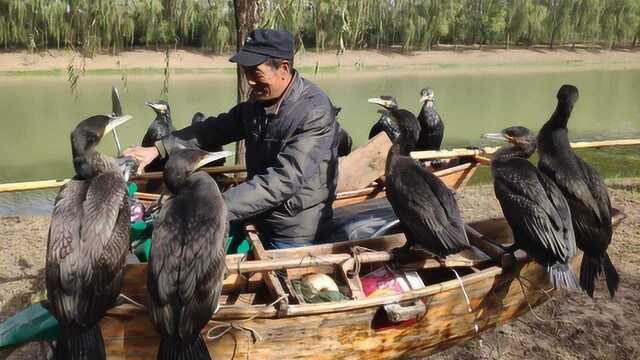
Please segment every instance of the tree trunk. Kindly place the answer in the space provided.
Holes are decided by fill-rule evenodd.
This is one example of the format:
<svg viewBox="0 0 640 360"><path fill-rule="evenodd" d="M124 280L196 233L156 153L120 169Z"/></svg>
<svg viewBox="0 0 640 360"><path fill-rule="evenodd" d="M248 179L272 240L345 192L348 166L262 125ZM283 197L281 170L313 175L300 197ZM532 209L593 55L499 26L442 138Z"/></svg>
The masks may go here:
<svg viewBox="0 0 640 360"><path fill-rule="evenodd" d="M509 49L510 36L510 32L506 32L505 43L505 49L509 50L507 49Z"/></svg>
<svg viewBox="0 0 640 360"><path fill-rule="evenodd" d="M261 15L259 1L251 0L233 0L236 26L236 50L240 51L244 43L246 37L255 27L259 23ZM249 87L244 74L240 67L241 66L237 66L237 102L239 103L248 99ZM236 164L245 165L245 146L243 140L236 142L236 149L235 160Z"/></svg>
<svg viewBox="0 0 640 360"><path fill-rule="evenodd" d="M634 37L631 47L632 50L635 49L635 48L637 44L638 35L637 37L637 35L635 36Z"/></svg>

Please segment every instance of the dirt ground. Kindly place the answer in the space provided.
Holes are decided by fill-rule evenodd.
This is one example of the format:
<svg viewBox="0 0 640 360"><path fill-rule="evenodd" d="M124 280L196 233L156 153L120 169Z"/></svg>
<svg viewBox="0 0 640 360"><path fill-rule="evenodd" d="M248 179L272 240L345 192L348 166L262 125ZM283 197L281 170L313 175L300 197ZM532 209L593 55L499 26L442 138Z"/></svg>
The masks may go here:
<svg viewBox="0 0 640 360"><path fill-rule="evenodd" d="M335 51L327 51L319 53L308 51L296 54L295 66L306 71L313 71L317 66L323 71L330 67L335 74L335 68L366 71L348 71L366 77L372 70L379 68L389 71L414 71L417 67L433 75L457 73L526 73L598 69L640 69L640 50L616 50L560 49L550 50L545 48L515 49L506 50L495 48L471 49L461 48L456 51L451 48L443 47L430 52L420 51L409 52L364 50L346 51L338 56ZM81 62L80 56L62 50L48 50L30 54L24 51L0 51L0 73L10 74L27 72L65 71L72 58L79 67ZM145 49L136 49L123 52L116 56L109 54L99 54L91 58L87 58L83 65L87 71L150 69L162 70L165 66L165 52ZM170 68L174 70L192 70L198 73L206 71L231 70L236 66L228 61L230 54L216 55L196 49L178 49L170 52Z"/></svg>
<svg viewBox="0 0 640 360"><path fill-rule="evenodd" d="M484 333L478 338L432 357L436 359L537 359L541 360L558 359L640 359L640 179L608 181L613 204L627 215L626 220L616 229L609 253L621 277L620 287L614 299L609 299L603 282L599 282L594 300L583 294L559 294L535 310L496 329ZM32 302L41 300L44 295L43 269L45 258L46 237L49 221L48 217L0 217L0 322ZM459 196L465 219L469 221L501 215L490 185L467 187ZM28 359L41 358L41 346L32 344L9 355L0 353L0 359Z"/></svg>

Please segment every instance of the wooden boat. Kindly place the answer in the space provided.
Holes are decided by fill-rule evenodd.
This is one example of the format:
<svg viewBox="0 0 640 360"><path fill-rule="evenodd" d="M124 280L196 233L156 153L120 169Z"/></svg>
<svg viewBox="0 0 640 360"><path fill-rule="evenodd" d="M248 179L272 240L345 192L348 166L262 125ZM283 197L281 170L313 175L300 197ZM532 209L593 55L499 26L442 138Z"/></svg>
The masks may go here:
<svg viewBox="0 0 640 360"><path fill-rule="evenodd" d="M239 255L227 256L228 276L225 281L219 309L203 332L211 354L218 359L244 358L257 359L365 359L419 358L445 349L474 337L479 333L515 318L547 300L554 291L547 278L545 270L518 250L515 257L504 254L502 247L512 243L511 231L504 219L491 219L468 224L467 231L474 248L447 258L444 264L429 259L402 266L404 270L416 270L426 286L398 294L376 297L364 297L360 276L393 260L390 249L403 245L405 239L403 234L292 249L264 251L255 232L249 231L253 249L246 259ZM139 304L124 304L113 308L101 322L108 359L146 359L155 357L159 339L143 306L147 303L146 263L128 266L122 293ZM350 300L309 305L293 288L290 282L309 272L330 274L337 279L341 290ZM581 253L571 261L574 271L579 272ZM616 211L613 219L614 227L624 217Z"/></svg>

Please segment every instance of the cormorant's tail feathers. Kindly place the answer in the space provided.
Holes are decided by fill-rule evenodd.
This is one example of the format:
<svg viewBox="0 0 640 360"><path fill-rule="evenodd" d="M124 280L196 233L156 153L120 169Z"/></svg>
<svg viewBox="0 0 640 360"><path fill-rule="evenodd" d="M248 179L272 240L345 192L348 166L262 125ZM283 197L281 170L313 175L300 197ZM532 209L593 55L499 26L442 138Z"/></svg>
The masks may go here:
<svg viewBox="0 0 640 360"><path fill-rule="evenodd" d="M611 297L613 297L619 286L619 276L609 257L609 255L605 252L602 256L597 258L588 256L587 254L584 254L581 265L580 280L580 284L582 288L592 299L595 287L595 280L603 273L604 273L608 289Z"/></svg>
<svg viewBox="0 0 640 360"><path fill-rule="evenodd" d="M582 259L580 271L580 286L592 299L595 288L595 281L602 270L602 263L600 258L591 257L585 253Z"/></svg>
<svg viewBox="0 0 640 360"><path fill-rule="evenodd" d="M602 259L602 264L605 275L607 286L611 297L615 297L614 296L619 286L619 276L609 257L608 253L605 253Z"/></svg>
<svg viewBox="0 0 640 360"><path fill-rule="evenodd" d="M54 358L62 360L101 360L106 359L104 344L103 339L99 325L97 323L88 328L76 326L61 326L60 333L57 339L56 346L54 353Z"/></svg>
<svg viewBox="0 0 640 360"><path fill-rule="evenodd" d="M561 288L570 291L580 290L580 286L576 277L572 270L568 264L561 263L557 263L547 268L550 281L554 286L556 288Z"/></svg>
<svg viewBox="0 0 640 360"><path fill-rule="evenodd" d="M158 360L210 360L212 359L209 353L205 342L202 336L197 336L192 343L188 344L177 343L172 339L162 337L160 344L157 357Z"/></svg>

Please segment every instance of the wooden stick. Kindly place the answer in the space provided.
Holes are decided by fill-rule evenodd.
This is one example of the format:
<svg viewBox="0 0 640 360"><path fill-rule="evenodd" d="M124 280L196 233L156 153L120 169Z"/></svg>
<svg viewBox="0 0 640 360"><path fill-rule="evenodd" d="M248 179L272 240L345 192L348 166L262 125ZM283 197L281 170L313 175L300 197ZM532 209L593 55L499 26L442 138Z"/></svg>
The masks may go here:
<svg viewBox="0 0 640 360"><path fill-rule="evenodd" d="M425 160L452 158L466 156L488 155L494 153L501 147L486 147L479 149L461 149L443 150L437 151L433 150L425 151L417 151L411 152L411 156L416 159ZM640 139L622 139L618 140L612 140L588 142L579 142L571 143L571 148L598 148L605 147L628 146L636 146L640 145Z"/></svg>
<svg viewBox="0 0 640 360"><path fill-rule="evenodd" d="M445 159L465 156L488 155L495 153L499 147L485 147L480 150L468 149L458 149L434 151L420 151L412 152L411 157L422 160ZM61 180L46 180L0 184L0 193L35 190L60 187L71 179L63 179ZM571 143L572 148L595 148L625 146L636 146L640 145L640 139L621 139L619 140L612 140L588 142L581 142ZM246 171L244 167L239 165L230 165L230 166L202 168L210 174L235 173ZM134 177L131 180L142 179L161 178L162 172L153 172Z"/></svg>
<svg viewBox="0 0 640 360"><path fill-rule="evenodd" d="M208 167L204 167L199 170L204 171L210 174L215 174L236 173L245 172L246 170L245 166L241 165L228 165L230 166ZM163 172L159 171L157 172L152 172L140 174L135 176L130 179L133 181L137 180L152 179L157 179L163 177Z"/></svg>

